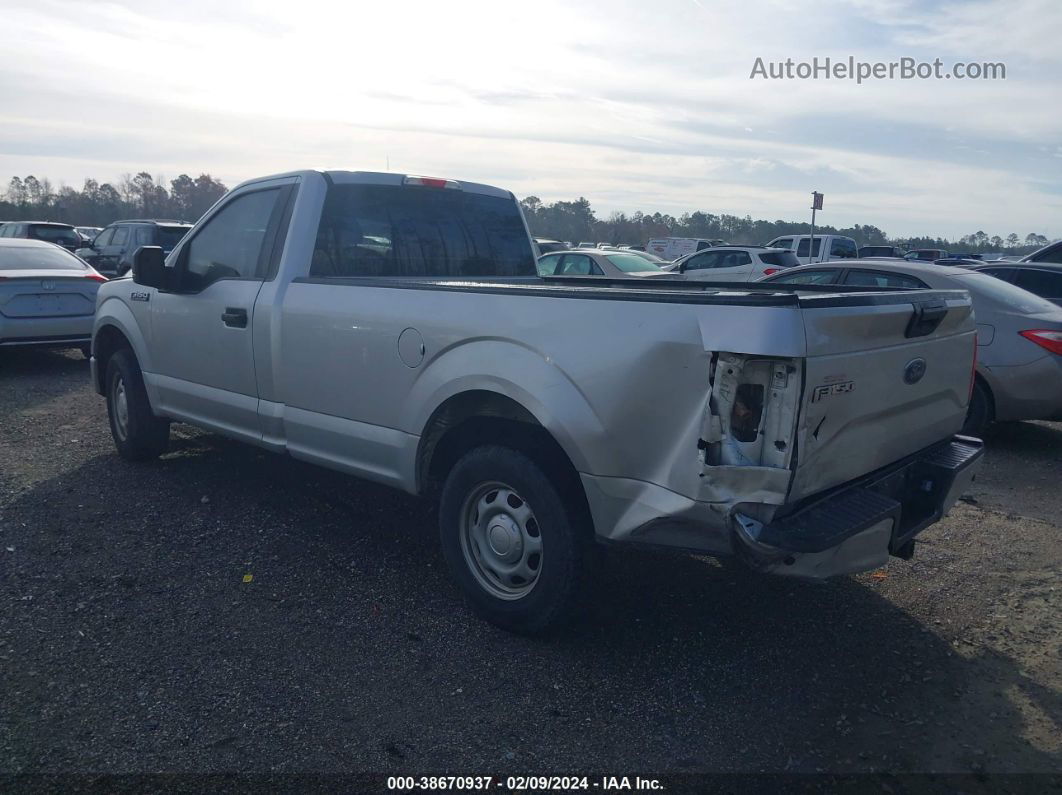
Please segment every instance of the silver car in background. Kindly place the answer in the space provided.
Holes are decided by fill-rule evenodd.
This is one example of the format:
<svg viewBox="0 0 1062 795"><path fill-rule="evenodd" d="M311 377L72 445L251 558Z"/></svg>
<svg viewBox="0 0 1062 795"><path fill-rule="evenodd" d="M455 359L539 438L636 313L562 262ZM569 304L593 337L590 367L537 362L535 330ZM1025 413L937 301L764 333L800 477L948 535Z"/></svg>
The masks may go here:
<svg viewBox="0 0 1062 795"><path fill-rule="evenodd" d="M896 263L878 260L856 261L804 265L762 280L790 284L837 284L864 286L869 290L888 288L917 289L967 289L973 301L978 333L978 355L974 385L964 433L978 434L991 421L1034 420L1062 420L1062 308L1036 295L988 274L959 267L943 267L934 264L913 262Z"/></svg>
<svg viewBox="0 0 1062 795"><path fill-rule="evenodd" d="M79 347L87 356L91 340L97 290L107 279L73 254L54 244L37 240L0 238L0 346Z"/></svg>

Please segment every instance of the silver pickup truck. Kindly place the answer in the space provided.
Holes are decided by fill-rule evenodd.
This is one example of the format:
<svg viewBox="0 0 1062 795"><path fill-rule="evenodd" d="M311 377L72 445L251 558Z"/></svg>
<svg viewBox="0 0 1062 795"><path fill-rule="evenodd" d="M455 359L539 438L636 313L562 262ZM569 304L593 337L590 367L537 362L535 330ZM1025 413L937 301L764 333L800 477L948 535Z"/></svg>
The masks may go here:
<svg viewBox="0 0 1062 795"><path fill-rule="evenodd" d="M379 173L306 171L252 180L223 197L164 260L160 248L139 249L131 277L110 281L98 291L91 375L106 404L118 453L135 461L164 454L173 420L438 500L442 550L454 576L475 609L498 625L525 633L546 629L567 614L585 580L595 542L670 548L737 558L759 571L813 578L863 571L912 554L915 534L942 517L971 479L983 449L980 441L955 435L964 421L974 363L975 335L970 300L962 291L855 292L837 288L538 278L527 228L512 193L476 183Z"/></svg>

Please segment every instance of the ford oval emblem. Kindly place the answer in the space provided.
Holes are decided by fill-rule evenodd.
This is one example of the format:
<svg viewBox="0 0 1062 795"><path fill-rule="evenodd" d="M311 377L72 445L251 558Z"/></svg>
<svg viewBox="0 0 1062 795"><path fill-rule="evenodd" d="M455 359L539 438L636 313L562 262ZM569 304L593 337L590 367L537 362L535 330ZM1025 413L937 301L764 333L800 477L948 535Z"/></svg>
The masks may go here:
<svg viewBox="0 0 1062 795"><path fill-rule="evenodd" d="M907 363L904 370L904 381L908 384L914 384L920 381L925 374L927 367L926 359L921 358L916 358Z"/></svg>

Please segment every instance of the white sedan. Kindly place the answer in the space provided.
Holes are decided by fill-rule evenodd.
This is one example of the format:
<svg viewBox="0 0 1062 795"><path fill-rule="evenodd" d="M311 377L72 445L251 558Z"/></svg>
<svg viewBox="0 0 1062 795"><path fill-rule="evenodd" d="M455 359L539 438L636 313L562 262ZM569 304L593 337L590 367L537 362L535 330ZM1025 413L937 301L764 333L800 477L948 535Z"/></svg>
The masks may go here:
<svg viewBox="0 0 1062 795"><path fill-rule="evenodd" d="M88 356L98 287L107 279L69 251L51 243L28 239L0 238L0 346L78 347Z"/></svg>

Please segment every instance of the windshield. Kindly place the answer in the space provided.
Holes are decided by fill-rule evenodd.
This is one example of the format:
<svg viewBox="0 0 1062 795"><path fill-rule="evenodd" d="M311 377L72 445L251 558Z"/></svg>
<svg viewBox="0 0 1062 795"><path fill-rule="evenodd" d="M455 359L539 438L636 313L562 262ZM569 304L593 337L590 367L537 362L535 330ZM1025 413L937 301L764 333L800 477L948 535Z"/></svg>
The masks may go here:
<svg viewBox="0 0 1062 795"><path fill-rule="evenodd" d="M37 239L55 243L66 244L76 244L80 243L80 239L76 232L72 227L62 226L40 225L33 225L32 230L33 236Z"/></svg>
<svg viewBox="0 0 1062 795"><path fill-rule="evenodd" d="M1049 301L1012 284L985 273L977 272L954 274L969 285L963 285L977 294L1008 308L1024 314L1034 314L1058 311L1058 307Z"/></svg>
<svg viewBox="0 0 1062 795"><path fill-rule="evenodd" d="M79 259L61 248L37 246L2 246L0 250L0 271L9 270L84 270L88 267Z"/></svg>
<svg viewBox="0 0 1062 795"><path fill-rule="evenodd" d="M667 264L668 261L654 254L647 252L631 251L630 254L641 258L653 264L660 265Z"/></svg>
<svg viewBox="0 0 1062 795"><path fill-rule="evenodd" d="M659 267L637 255L624 253L606 255L607 260L621 270L627 273L653 271L660 271Z"/></svg>
<svg viewBox="0 0 1062 795"><path fill-rule="evenodd" d="M160 226L157 227L158 231L158 245L166 252L172 250L187 232L190 227L176 226Z"/></svg>

